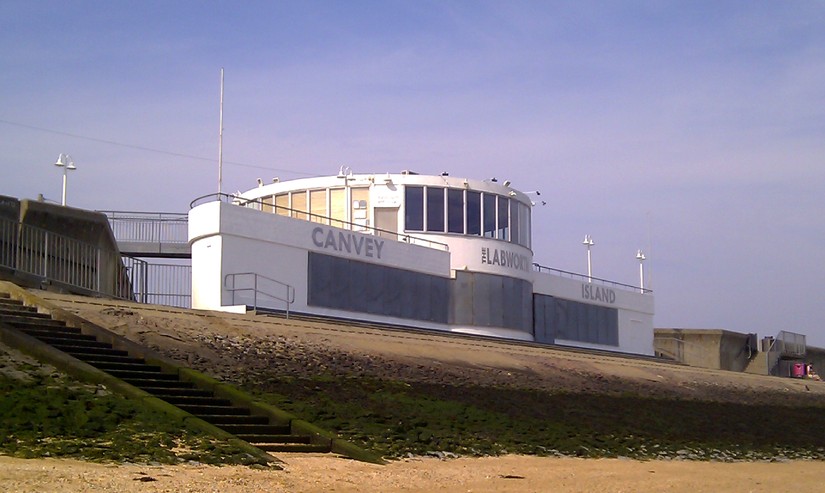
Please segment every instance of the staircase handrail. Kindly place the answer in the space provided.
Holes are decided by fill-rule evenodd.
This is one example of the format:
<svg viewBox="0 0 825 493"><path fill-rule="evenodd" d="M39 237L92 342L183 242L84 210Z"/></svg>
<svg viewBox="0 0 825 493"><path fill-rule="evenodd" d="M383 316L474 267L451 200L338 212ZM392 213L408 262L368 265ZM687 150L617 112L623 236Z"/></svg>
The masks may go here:
<svg viewBox="0 0 825 493"><path fill-rule="evenodd" d="M284 302L286 306L286 316L288 319L290 306L295 300L295 290L293 286L285 283L259 274L254 272L245 272L241 273L233 273L227 274L224 278L224 286L232 295L232 304L235 305L235 292L253 292L253 309L257 311L258 305L258 294L262 295L272 299ZM284 297L259 289L258 284L259 278L279 285L285 288L285 295ZM243 276L251 276L253 281L253 287L236 287L236 278ZM230 287L229 284L230 278L232 282Z"/></svg>

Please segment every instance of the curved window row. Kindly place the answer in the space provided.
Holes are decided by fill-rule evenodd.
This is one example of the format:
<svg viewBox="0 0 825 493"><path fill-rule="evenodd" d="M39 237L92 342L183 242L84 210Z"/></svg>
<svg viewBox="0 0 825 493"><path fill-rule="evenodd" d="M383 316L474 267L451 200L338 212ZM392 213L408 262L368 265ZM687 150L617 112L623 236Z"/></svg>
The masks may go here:
<svg viewBox="0 0 825 493"><path fill-rule="evenodd" d="M407 185L405 189L405 230L409 232L419 231L424 232L451 233L480 236L508 241L530 248L530 208L517 200L491 193L451 188Z"/></svg>
<svg viewBox="0 0 825 493"><path fill-rule="evenodd" d="M349 191L350 199L347 199L347 190L343 188L330 188L298 190L260 197L257 202L253 202L250 206L257 207L266 212L273 212L280 215L327 224L343 228L350 229L350 222L354 224L356 229L369 227L369 189L365 187L350 187Z"/></svg>

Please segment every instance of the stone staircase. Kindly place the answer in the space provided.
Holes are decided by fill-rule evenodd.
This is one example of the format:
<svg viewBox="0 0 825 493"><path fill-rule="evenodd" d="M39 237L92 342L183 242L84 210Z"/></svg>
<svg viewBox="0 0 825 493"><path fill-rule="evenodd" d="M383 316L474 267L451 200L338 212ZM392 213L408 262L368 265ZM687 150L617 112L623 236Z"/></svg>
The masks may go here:
<svg viewBox="0 0 825 493"><path fill-rule="evenodd" d="M112 344L98 340L95 336L81 333L80 329L71 327L47 314L37 312L36 308L26 306L20 301L12 299L5 293L0 293L0 321L106 373L159 398L241 439L266 452L293 452L326 453L331 452L331 445L314 443L310 435L292 433L290 424L273 423L270 417L253 414L250 408L234 405L229 400L216 397L211 390L197 388L194 383L182 380L177 374L165 373L160 366L150 365L143 358L131 357L127 351L113 348Z"/></svg>

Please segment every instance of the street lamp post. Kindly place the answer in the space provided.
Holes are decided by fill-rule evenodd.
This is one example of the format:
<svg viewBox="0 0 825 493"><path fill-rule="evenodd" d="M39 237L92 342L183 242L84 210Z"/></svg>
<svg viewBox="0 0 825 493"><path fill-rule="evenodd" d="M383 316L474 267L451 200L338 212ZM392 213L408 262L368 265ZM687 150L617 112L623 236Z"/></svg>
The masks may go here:
<svg viewBox="0 0 825 493"><path fill-rule="evenodd" d="M589 235L585 235L583 243L587 249L587 264L588 278L588 282L592 282L592 271L591 252L591 248L594 244L593 238Z"/></svg>
<svg viewBox="0 0 825 493"><path fill-rule="evenodd" d="M62 198L62 205L66 207L67 185L67 175L68 171L77 169L70 155L61 153L57 160L54 164L59 167L63 168Z"/></svg>
<svg viewBox="0 0 825 493"><path fill-rule="evenodd" d="M636 255L636 259L639 260L640 284L640 290L643 295L645 293L644 282L644 272L643 263L646 258L642 250L638 250Z"/></svg>

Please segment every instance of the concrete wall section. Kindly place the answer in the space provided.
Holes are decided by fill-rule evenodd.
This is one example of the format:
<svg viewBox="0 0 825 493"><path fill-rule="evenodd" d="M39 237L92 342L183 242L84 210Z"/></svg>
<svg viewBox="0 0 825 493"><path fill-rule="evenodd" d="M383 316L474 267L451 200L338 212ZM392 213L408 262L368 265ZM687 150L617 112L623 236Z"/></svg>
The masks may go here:
<svg viewBox="0 0 825 493"><path fill-rule="evenodd" d="M738 333L721 329L694 329L672 328L656 328L655 333L654 344L657 352L663 355L692 366L715 369L734 371L750 371L749 369L758 358L764 358L764 354L748 349L749 334Z"/></svg>

